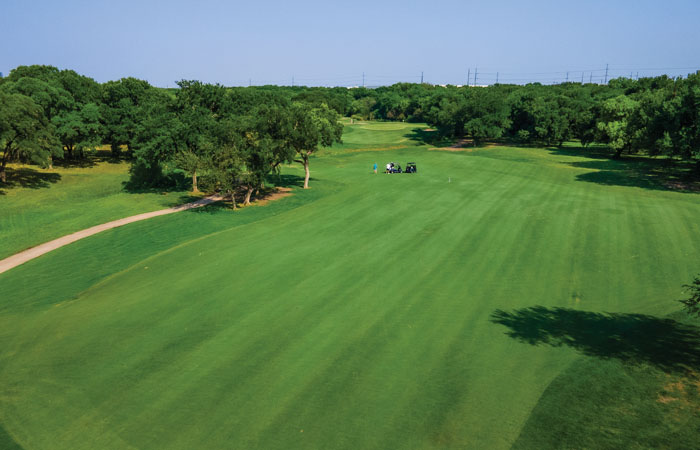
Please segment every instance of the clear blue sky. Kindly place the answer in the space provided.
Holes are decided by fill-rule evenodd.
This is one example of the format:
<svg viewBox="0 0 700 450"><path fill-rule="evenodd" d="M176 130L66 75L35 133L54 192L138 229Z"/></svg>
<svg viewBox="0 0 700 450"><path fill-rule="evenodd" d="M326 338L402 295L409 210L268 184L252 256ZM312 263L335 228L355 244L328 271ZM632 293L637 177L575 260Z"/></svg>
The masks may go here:
<svg viewBox="0 0 700 450"><path fill-rule="evenodd" d="M493 82L498 71L501 81L559 81L568 70L571 79L588 78L593 69L594 80L601 80L607 62L613 75L687 74L691 68L700 69L700 0L686 0L474 1L350 1L316 0L184 1L98 1L63 0L59 1L4 0L0 1L0 70L5 74L18 65L48 64L75 70L102 82L127 76L142 78L158 86L173 86L176 79L194 79L231 85L264 84L290 84L294 75L296 84L321 85L359 85L365 71L367 84L386 84L398 81L419 81L422 70L426 82L464 84L469 69L479 68L478 84Z"/></svg>

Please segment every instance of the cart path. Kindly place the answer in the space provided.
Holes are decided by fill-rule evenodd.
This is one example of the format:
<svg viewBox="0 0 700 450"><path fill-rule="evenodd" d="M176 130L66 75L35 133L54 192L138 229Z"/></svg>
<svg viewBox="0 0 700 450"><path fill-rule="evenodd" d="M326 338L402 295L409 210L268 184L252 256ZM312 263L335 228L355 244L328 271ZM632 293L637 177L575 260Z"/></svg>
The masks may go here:
<svg viewBox="0 0 700 450"><path fill-rule="evenodd" d="M85 229L39 245L20 252L4 259L0 260L0 274L51 251L79 240L107 230L125 225L131 223L155 217L204 206L219 201L224 197L217 195L212 195L193 202L166 209L144 213L108 222Z"/></svg>

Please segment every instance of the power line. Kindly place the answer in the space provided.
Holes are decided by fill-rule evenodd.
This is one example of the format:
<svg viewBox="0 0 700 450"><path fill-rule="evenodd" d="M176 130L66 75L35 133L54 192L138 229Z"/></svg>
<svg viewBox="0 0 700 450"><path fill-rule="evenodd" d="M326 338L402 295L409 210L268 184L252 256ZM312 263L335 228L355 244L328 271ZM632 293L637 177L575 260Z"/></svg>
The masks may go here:
<svg viewBox="0 0 700 450"><path fill-rule="evenodd" d="M606 64L605 75L605 79L604 84L607 84L608 74L608 64Z"/></svg>
<svg viewBox="0 0 700 450"><path fill-rule="evenodd" d="M513 70L492 70L476 68L472 77L471 68L468 68L466 85L486 85L494 83L505 83L518 84L537 83L554 84L572 81L572 73L581 73L581 83L585 82L585 73L589 73L589 83L593 83L595 78L598 83L608 83L610 79L618 77L628 77L632 78L660 76L665 74L672 77L685 75L675 72L682 71L695 72L700 66L692 67L673 67L669 68L657 67L633 67L610 64L601 67L578 70L528 72ZM402 82L409 83L425 83L424 70L418 75L395 74L369 74L361 72L356 75L345 75L341 74L326 76L291 76L292 85L340 87L365 86L380 87ZM256 86L273 85L286 85L290 81L274 80L256 79ZM252 86L252 76L232 85ZM442 82L436 80L436 84L454 84L450 79Z"/></svg>

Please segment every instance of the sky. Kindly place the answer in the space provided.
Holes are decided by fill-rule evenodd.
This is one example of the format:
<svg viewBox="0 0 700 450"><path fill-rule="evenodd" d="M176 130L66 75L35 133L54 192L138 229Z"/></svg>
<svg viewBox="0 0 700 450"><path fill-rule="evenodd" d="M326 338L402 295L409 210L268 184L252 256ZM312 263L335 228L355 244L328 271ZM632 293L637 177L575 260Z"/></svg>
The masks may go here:
<svg viewBox="0 0 700 450"><path fill-rule="evenodd" d="M181 78L228 85L295 84L333 86L358 86L364 82L368 86L421 81L437 84L467 84L489 84L496 81L522 83L532 81L551 83L569 80L603 82L607 63L609 78L621 76L685 75L700 68L700 0L584 0L476 1L466 0L398 1L334 0L164 1L0 0L0 71L5 74L18 65L45 64L73 70L102 82L131 76L146 80L156 86L171 87Z"/></svg>

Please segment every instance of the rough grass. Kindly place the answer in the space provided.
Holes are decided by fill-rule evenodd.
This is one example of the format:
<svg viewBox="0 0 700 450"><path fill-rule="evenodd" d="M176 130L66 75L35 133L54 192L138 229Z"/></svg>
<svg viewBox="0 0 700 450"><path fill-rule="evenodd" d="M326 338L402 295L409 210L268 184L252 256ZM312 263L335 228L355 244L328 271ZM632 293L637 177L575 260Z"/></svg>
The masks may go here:
<svg viewBox="0 0 700 450"><path fill-rule="evenodd" d="M52 169L42 169L35 166L11 165L9 173L9 187L0 187L0 259L36 245L91 226L136 214L165 208L185 202L191 198L184 192L174 192L164 196L159 193L127 193L121 184L128 179L128 163L99 160L95 162L89 160L82 166L56 167Z"/></svg>
<svg viewBox="0 0 700 450"><path fill-rule="evenodd" d="M574 363L551 383L534 409L513 448L521 449L576 448L598 448L602 449L641 448L651 449L664 448L697 448L700 426L700 378L695 370L685 373L661 370L653 364L628 364L616 359L585 358ZM689 322L697 327L698 319ZM669 346L668 351L673 352L673 348Z"/></svg>
<svg viewBox="0 0 700 450"><path fill-rule="evenodd" d="M540 404L562 409L568 395L548 393L569 371L605 362L607 369L582 375L581 391L603 383L613 386L631 370L659 371L659 345L645 345L642 333L633 334L641 343L628 349L614 320L590 337L596 314L643 314L648 325L677 309L680 287L696 273L700 248L700 197L696 194L595 182L579 177L592 170L574 165L589 158L540 149L494 148L465 153L427 151L427 146L411 138L413 124L404 129L376 131L394 134L394 143L409 137L405 149L363 152L334 148L312 161L311 189L262 207L233 212L215 208L153 219L90 237L0 275L0 422L14 442L26 448L508 448L515 443L525 448L557 447L555 417L539 415ZM416 160L418 174L372 175L371 165ZM376 148L370 128L351 128L343 145L355 150ZM562 313L529 321L513 335L519 312L535 306ZM623 394L606 409L644 407ZM596 425L585 430L587 446L596 448ZM618 422L626 427L655 427L651 420ZM592 395L582 407L591 417L597 406ZM681 444L697 435L697 429L672 442ZM294 166L284 171L291 180L302 172ZM659 390L647 391L646 401L657 402ZM560 321L574 320L572 331ZM660 425L643 436L666 430ZM392 146L387 134L377 138Z"/></svg>

